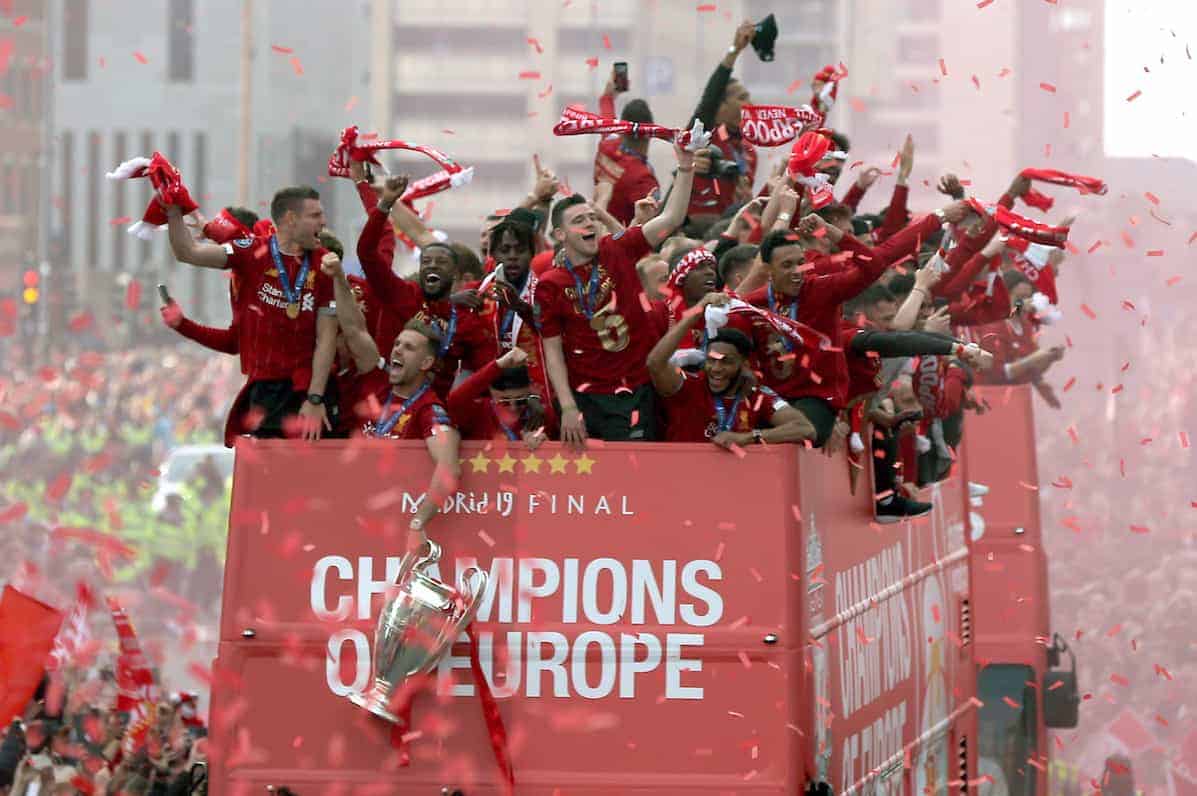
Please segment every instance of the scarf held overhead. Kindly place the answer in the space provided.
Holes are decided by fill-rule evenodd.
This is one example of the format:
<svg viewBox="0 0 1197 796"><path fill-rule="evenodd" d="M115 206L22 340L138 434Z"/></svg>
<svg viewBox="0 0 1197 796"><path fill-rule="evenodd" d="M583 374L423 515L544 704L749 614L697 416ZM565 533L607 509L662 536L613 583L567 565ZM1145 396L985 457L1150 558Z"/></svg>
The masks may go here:
<svg viewBox="0 0 1197 796"><path fill-rule="evenodd" d="M418 152L428 157L441 166L441 170L411 183L400 199L406 203L441 192L450 188L469 184L473 176L473 167L464 168L450 157L434 147L395 139L363 139L356 125L345 128L342 132L340 141L329 160L328 175L338 177L350 177L350 161L365 162L380 165L375 153L384 150L396 150Z"/></svg>
<svg viewBox="0 0 1197 796"><path fill-rule="evenodd" d="M166 206L176 206L184 216L198 209L182 180L181 174L161 152L155 151L150 158L138 157L123 162L114 170L105 174L108 180L150 179L154 193L141 219L127 228L127 232L143 240L151 239L154 231L163 228L167 223Z"/></svg>
<svg viewBox="0 0 1197 796"><path fill-rule="evenodd" d="M744 105L741 109L741 120L740 131L744 139L757 146L774 147L788 143L809 128L822 126L825 117L808 105L796 108L787 106L771 105Z"/></svg>
<svg viewBox="0 0 1197 796"><path fill-rule="evenodd" d="M1082 195L1087 194L1106 195L1108 187L1101 179L1056 170L1028 168L1023 170L1020 174L1024 178L1047 183L1077 188ZM1035 189L1030 189L1021 197L1025 203L1040 210L1045 212L1051 209L1054 204L1053 198Z"/></svg>

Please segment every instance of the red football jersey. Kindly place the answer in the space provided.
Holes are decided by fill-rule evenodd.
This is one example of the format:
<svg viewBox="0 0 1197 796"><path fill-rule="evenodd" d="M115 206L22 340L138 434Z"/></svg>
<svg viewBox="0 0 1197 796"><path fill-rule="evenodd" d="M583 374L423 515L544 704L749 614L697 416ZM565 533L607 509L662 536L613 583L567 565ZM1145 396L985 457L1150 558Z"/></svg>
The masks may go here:
<svg viewBox="0 0 1197 796"><path fill-rule="evenodd" d="M741 433L768 426L775 412L787 406L786 402L767 387L756 386L747 391L738 401L729 397L717 397L711 392L706 372L700 372L693 375L685 375L679 391L662 399L666 416L666 442L700 442L712 440L720 431L720 417L717 402L721 402L727 418L728 431Z"/></svg>
<svg viewBox="0 0 1197 796"><path fill-rule="evenodd" d="M270 238L253 237L235 240L225 245L227 257L226 267L232 270L238 285L237 290L239 346L243 370L251 381L292 379L297 390L305 390L310 380L312 360L316 341L317 312L333 306L333 282L320 271L319 264L326 250L318 249L308 252L308 270L301 286L294 283L302 267L302 258L279 254L298 306L298 316L293 319L288 316L288 305L269 246Z"/></svg>
<svg viewBox="0 0 1197 796"><path fill-rule="evenodd" d="M393 394L384 360L380 359L379 366L356 380L357 400L354 408L357 419L355 435L393 439L420 440L434 436L436 426L455 427L443 405L429 382L413 400L401 398Z"/></svg>
<svg viewBox="0 0 1197 796"><path fill-rule="evenodd" d="M660 198L659 183L651 166L645 157L623 146L621 135L610 135L603 139L599 146L595 164L595 181L606 180L614 183L611 198L607 208L608 212L626 226L630 224L635 214L635 203L649 195Z"/></svg>
<svg viewBox="0 0 1197 796"><path fill-rule="evenodd" d="M649 302L641 300L643 291L635 266L636 262L651 250L640 227L632 227L619 234L601 238L597 257L592 262L570 270L560 263L542 274L535 293L535 309L544 339L561 336L571 388L582 393L612 394L621 389L634 389L649 382L645 361L656 339L648 316ZM583 310L583 303L593 311L591 317ZM593 298L590 288L595 267Z"/></svg>

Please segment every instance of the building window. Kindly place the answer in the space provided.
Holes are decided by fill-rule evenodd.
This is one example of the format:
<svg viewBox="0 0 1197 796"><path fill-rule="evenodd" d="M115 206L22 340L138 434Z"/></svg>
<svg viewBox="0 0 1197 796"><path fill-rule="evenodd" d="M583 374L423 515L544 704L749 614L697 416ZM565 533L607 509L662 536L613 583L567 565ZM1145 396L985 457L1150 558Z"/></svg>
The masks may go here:
<svg viewBox="0 0 1197 796"><path fill-rule="evenodd" d="M171 82L191 82L194 78L194 0L170 0L167 4L168 75Z"/></svg>
<svg viewBox="0 0 1197 796"><path fill-rule="evenodd" d="M61 173L62 186L61 223L62 265L69 267L73 262L73 251L74 209L76 205L75 188L75 137L71 131L67 130L61 134L62 148Z"/></svg>
<svg viewBox="0 0 1197 796"><path fill-rule="evenodd" d="M62 59L64 80L83 80L87 79L88 53L88 0L64 0L63 9L63 55Z"/></svg>

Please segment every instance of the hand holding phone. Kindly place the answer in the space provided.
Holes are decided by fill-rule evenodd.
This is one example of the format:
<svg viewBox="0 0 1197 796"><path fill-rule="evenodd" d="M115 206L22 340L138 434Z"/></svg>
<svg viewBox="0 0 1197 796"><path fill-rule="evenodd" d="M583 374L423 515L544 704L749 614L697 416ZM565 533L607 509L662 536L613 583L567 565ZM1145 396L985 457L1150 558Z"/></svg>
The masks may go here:
<svg viewBox="0 0 1197 796"><path fill-rule="evenodd" d="M629 88L628 66L627 62L615 62L613 65L613 71L614 89L616 93L628 92Z"/></svg>
<svg viewBox="0 0 1197 796"><path fill-rule="evenodd" d="M165 284L158 284L157 289L163 304L168 305L174 302Z"/></svg>

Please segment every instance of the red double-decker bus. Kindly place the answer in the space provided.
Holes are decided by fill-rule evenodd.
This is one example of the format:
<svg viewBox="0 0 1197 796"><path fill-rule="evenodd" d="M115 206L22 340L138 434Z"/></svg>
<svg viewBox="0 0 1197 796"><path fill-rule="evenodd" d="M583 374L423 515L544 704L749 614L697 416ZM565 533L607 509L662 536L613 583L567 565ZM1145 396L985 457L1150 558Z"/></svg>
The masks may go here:
<svg viewBox="0 0 1197 796"><path fill-rule="evenodd" d="M605 445L577 454L551 444L533 453L500 443L462 445L462 483L428 532L444 549L436 576L453 584L473 565L491 575L474 624L480 673L495 696L507 735L497 743L484 718L465 634L440 663L430 688L413 699L411 725L399 728L362 710L348 697L371 686L375 618L399 567L408 518L421 498L431 464L419 443L241 441L238 450L212 712L212 793L248 793L285 785L297 793L495 793L507 790L493 747L510 756L518 794L968 792L1003 781L1009 793L1043 792L1037 772L1019 780L1009 771L1037 769L1047 752L1043 742L1046 594L1037 530L1005 534L1017 506L1033 513L1035 495L1011 492L989 465L989 424L969 422L962 462L950 478L928 489L934 513L911 523L876 525L867 478L852 494L845 460L790 446L755 448L739 457L710 445ZM1030 599L1024 615L996 585L999 563ZM970 524L967 478L988 482L990 493ZM1017 389L1005 404L993 396L995 422L1029 400ZM1035 474L1029 424L1017 457Z"/></svg>

